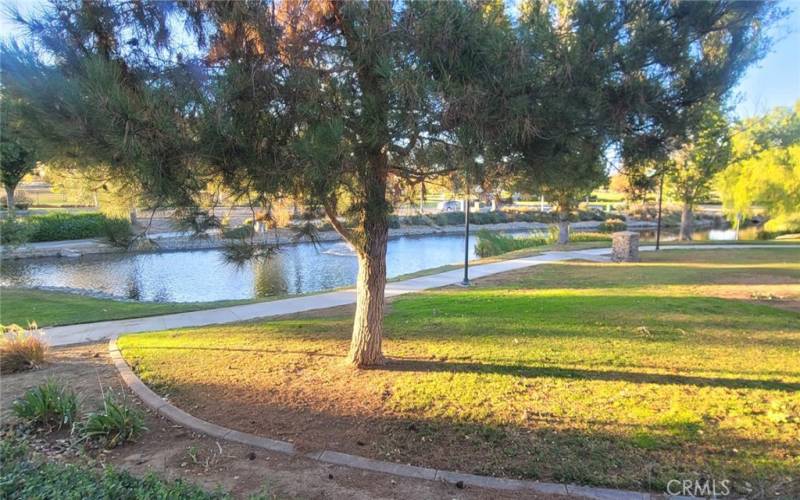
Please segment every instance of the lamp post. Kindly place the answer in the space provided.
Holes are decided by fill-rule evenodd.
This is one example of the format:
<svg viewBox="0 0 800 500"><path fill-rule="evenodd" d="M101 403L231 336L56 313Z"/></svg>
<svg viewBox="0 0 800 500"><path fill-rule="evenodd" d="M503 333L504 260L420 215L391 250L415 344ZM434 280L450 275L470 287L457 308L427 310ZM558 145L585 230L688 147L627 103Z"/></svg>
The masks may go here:
<svg viewBox="0 0 800 500"><path fill-rule="evenodd" d="M465 220L464 225L465 229L464 238L464 275L461 284L463 286L469 286L469 226L469 184L468 171L465 170L465 193L464 208Z"/></svg>
<svg viewBox="0 0 800 500"><path fill-rule="evenodd" d="M656 242L655 249L657 252L660 248L660 241L662 221L662 206L663 194L664 174L662 173L660 178L659 189L658 208L657 219L657 223Z"/></svg>

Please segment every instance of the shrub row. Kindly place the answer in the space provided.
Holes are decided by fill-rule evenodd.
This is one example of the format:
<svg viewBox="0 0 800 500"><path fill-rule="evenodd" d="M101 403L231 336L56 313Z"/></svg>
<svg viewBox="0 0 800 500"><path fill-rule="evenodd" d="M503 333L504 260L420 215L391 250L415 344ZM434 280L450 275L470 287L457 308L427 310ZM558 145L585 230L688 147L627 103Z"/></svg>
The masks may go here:
<svg viewBox="0 0 800 500"><path fill-rule="evenodd" d="M476 225L519 222L537 222L547 224L557 222L557 214L528 211L494 211L490 212L470 212L470 223ZM443 212L436 214L403 216L389 215L389 228L397 228L404 226L433 225L442 226L462 225L464 221L464 212L459 211ZM589 210L572 213L568 219L573 222L582 221L604 221L607 215L599 211ZM319 230L323 231L334 230L328 221L320 223ZM354 225L354 221L348 219L343 223L350 228Z"/></svg>
<svg viewBox="0 0 800 500"><path fill-rule="evenodd" d="M38 215L22 218L5 220L0 223L0 230L3 244L19 244L27 242L35 242L52 241L107 237L113 242L121 242L127 239L131 231L130 221L120 218L110 218L102 214L94 213L71 214L67 213L54 213L45 215Z"/></svg>

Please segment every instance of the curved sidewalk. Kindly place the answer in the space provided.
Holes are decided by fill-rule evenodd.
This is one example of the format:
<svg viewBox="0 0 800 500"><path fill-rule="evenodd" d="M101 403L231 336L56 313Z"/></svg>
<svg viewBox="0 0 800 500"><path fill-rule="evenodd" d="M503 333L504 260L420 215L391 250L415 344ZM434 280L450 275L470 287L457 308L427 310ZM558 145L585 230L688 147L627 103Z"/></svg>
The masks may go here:
<svg viewBox="0 0 800 500"><path fill-rule="evenodd" d="M139 318L45 328L45 340L52 346L59 346L105 340L122 334L229 323L296 313L351 304L355 303L355 288L318 294L237 306ZM474 279L543 264L577 259L602 261L608 259L610 248L563 251L553 251L534 256L470 266L470 278ZM387 298L460 283L463 276L463 269L458 269L445 272L387 284L385 294ZM800 248L800 245L788 244L784 245L734 244L710 245L681 245L661 246L663 250L678 249L695 249L788 248ZM653 246L642 246L639 251L653 251Z"/></svg>

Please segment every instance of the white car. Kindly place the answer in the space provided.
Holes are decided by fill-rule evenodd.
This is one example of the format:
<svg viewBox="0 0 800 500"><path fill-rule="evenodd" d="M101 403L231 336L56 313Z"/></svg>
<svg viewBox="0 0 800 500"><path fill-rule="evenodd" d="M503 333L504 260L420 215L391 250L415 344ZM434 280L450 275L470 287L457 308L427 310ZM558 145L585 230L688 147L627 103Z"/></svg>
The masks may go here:
<svg viewBox="0 0 800 500"><path fill-rule="evenodd" d="M453 212L462 210L462 202L454 200L450 200L448 201L442 201L437 204L437 209L442 212Z"/></svg>

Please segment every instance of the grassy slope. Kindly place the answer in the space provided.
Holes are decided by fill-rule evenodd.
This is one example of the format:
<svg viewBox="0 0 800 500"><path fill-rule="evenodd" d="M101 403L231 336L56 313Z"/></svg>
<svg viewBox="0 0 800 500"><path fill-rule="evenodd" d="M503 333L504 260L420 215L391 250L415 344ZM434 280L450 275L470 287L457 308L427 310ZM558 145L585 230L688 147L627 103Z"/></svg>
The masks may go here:
<svg viewBox="0 0 800 500"><path fill-rule="evenodd" d="M127 302L94 298L73 294L57 292L26 289L4 288L0 291L0 324L18 324L26 327L29 322L35 322L40 326L62 325L157 315L213 308L246 303L252 301L227 301L196 303L177 303Z"/></svg>
<svg viewBox="0 0 800 500"><path fill-rule="evenodd" d="M800 476L800 358L800 313L746 301L753 296L800 298L800 249L753 250L673 251L645 255L642 264L622 265L573 262L536 267L468 290L438 290L396 300L386 321L385 352L395 360L385 368L354 373L340 364L347 350L350 322L348 317L303 319L202 328L122 337L120 345L143 379L199 415L246 430L281 436L335 439L335 448L381 458L476 472L664 491L665 482L674 478L712 477L733 479L740 492L746 493L745 480L752 485L798 492L799 484L786 484L782 478Z"/></svg>

